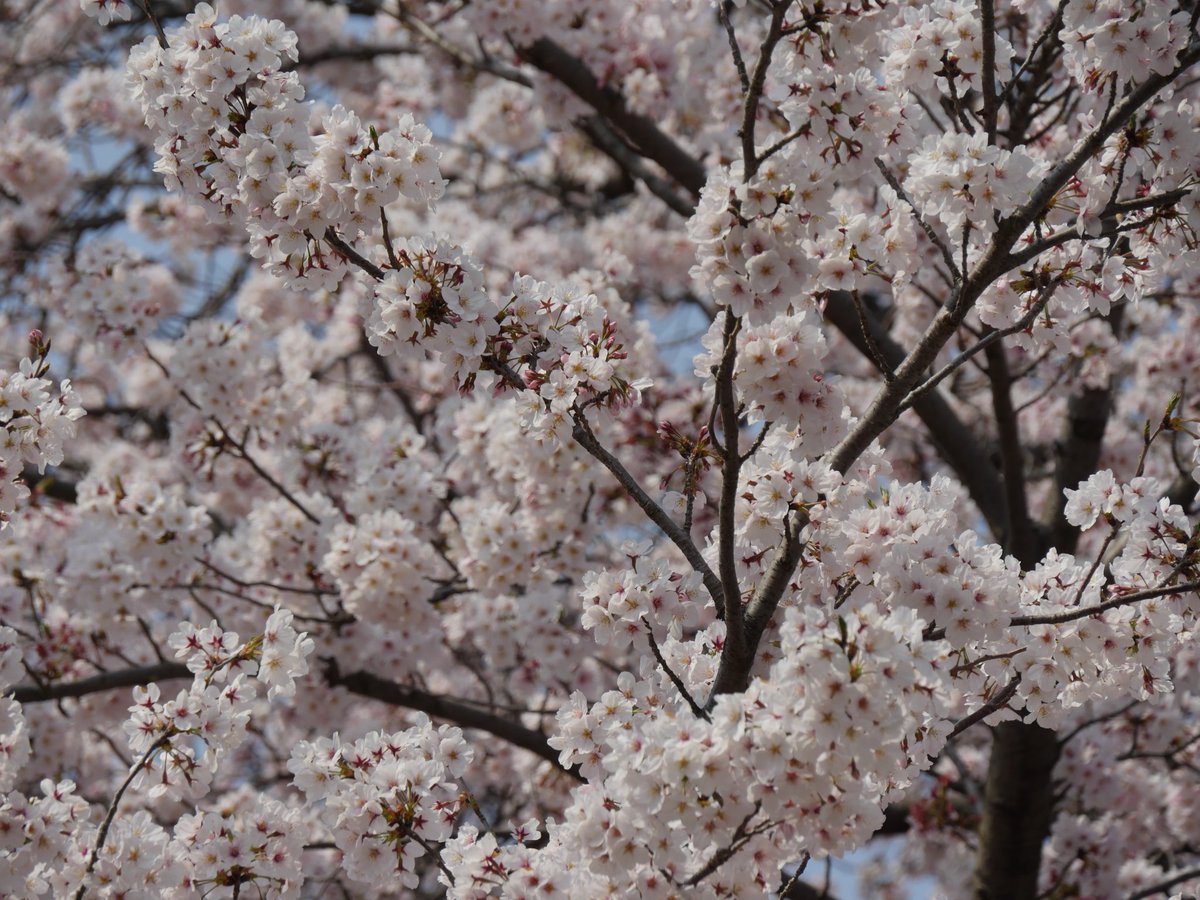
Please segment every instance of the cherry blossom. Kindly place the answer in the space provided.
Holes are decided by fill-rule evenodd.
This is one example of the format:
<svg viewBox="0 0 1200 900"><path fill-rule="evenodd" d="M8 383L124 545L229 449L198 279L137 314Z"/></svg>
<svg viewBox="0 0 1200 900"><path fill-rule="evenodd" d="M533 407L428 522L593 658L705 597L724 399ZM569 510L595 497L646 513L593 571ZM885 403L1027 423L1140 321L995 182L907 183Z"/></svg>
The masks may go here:
<svg viewBox="0 0 1200 900"><path fill-rule="evenodd" d="M834 897L821 884L826 866L849 859L864 896L903 896L921 876L943 896L1140 898L1200 891L1200 650L1200 425L1196 231L1200 218L1200 30L1195 2L877 2L622 0L200 3L18 0L0 16L0 332L0 817L0 895L18 897Z"/></svg>

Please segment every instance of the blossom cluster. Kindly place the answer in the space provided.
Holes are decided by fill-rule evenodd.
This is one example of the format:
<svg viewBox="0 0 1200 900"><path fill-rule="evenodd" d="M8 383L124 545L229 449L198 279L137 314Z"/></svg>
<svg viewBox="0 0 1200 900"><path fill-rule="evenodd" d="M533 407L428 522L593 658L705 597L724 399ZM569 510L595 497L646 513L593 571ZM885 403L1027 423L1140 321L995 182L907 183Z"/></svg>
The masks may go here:
<svg viewBox="0 0 1200 900"><path fill-rule="evenodd" d="M462 382L478 371L483 355L489 348L489 340L497 334L496 308L484 288L482 275L476 262L444 238L413 238L396 244L395 255L401 267L388 273L375 290L375 297L365 327L368 340L385 356L411 351L417 344L427 351L439 353L458 381Z"/></svg>
<svg viewBox="0 0 1200 900"><path fill-rule="evenodd" d="M341 595L347 609L366 622L375 623L400 631L411 627L417 634L429 625L428 619L433 615L429 599L433 595L437 580L447 574L431 545L416 534L414 523L393 509L365 514L353 524L341 524L335 527L330 537L330 549L321 566L333 576L341 588Z"/></svg>
<svg viewBox="0 0 1200 900"><path fill-rule="evenodd" d="M79 603L118 618L129 615L130 599L144 591L187 582L198 569L197 561L211 535L211 521L205 508L188 502L180 485L164 486L147 473L108 473L98 466L77 488L77 534L81 541L69 556L61 574Z"/></svg>
<svg viewBox="0 0 1200 900"><path fill-rule="evenodd" d="M72 317L73 322L100 345L119 355L127 354L138 347L163 317L175 312L179 304L179 288L173 276L165 266L145 260L122 243L102 239L88 244L69 262L61 260L46 274L44 288L39 294L39 299L47 309Z"/></svg>
<svg viewBox="0 0 1200 900"><path fill-rule="evenodd" d="M268 697L293 695L295 678L308 672L307 657L315 647L312 640L292 627L292 612L278 608L268 619L263 633L242 644L236 633L225 631L215 622L200 630L185 622L167 641L196 677L189 688L179 691L174 699L163 701L158 684L134 688L134 703L124 727L133 752L143 757L134 785L149 785L149 797L164 795L195 800L207 794L222 758L243 741L256 695L255 685L248 675L269 686Z"/></svg>
<svg viewBox="0 0 1200 900"><path fill-rule="evenodd" d="M1143 78L1149 73L1162 74L1171 71L1188 40L1187 14L1166 0L1137 0L1131 3L1123 0L1101 0L1093 3L1069 3L1064 7L1061 37L1065 51L1064 58L1070 73L1085 88L1100 91L1112 76L1122 83Z"/></svg>
<svg viewBox="0 0 1200 900"><path fill-rule="evenodd" d="M1013 209L1026 200L1047 168L1021 146L1009 151L989 143L984 133L968 134L949 133L926 138L918 151L911 156L905 186L921 212L943 223L953 244L964 246L964 230L973 233L977 242L995 230L994 213Z"/></svg>
<svg viewBox="0 0 1200 900"><path fill-rule="evenodd" d="M797 313L777 316L761 326L744 328L739 335L735 383L749 410L748 421L752 424L768 421L780 423L795 429L801 440L805 456L816 457L832 447L844 432L843 413L846 404L836 386L827 381L823 362L827 354L827 345L818 319L811 309ZM714 357L711 348L708 357L697 357L697 372ZM705 337L710 345L716 327Z"/></svg>
<svg viewBox="0 0 1200 900"><path fill-rule="evenodd" d="M39 331L30 336L36 355L22 359L18 371L0 372L0 529L8 526L21 500L29 496L29 488L18 479L27 463L36 466L39 472L63 462L65 441L74 436L77 422L85 413L79 397L68 380L62 381L57 389L47 377L49 344L43 342Z"/></svg>
<svg viewBox="0 0 1200 900"><path fill-rule="evenodd" d="M390 735L374 731L357 741L344 743L336 736L301 742L293 749L288 765L296 784L312 804L323 800L321 815L343 856L342 864L350 878L368 884L397 884L410 890L421 883L414 864L430 847L449 839L467 798L452 779L463 776L474 755L459 729L444 725L434 728L428 718L419 714L413 727Z"/></svg>
<svg viewBox="0 0 1200 900"><path fill-rule="evenodd" d="M363 125L356 114L338 105L322 115L316 135L308 130L309 108L301 103L304 91L295 72L283 70L286 62L296 60L296 35L276 20L235 16L219 23L213 6L202 2L179 28L170 29L165 48L150 38L131 53L128 69L134 96L157 139L158 168L170 186L191 197L207 200L215 218L229 217L246 226L253 253L288 279L304 279L309 287L336 283L344 271L342 258L322 242L328 229L348 229L347 238L354 240L359 229L374 233L384 207L402 197L426 204L441 194L442 185L429 130L407 118L382 134Z"/></svg>
<svg viewBox="0 0 1200 900"><path fill-rule="evenodd" d="M273 799L245 795L237 806L230 804L219 811L206 811L182 816L175 827L171 858L187 872L186 884L201 891L217 886L237 885L256 896L276 900L297 897L304 878L301 862L305 833L304 820L299 811Z"/></svg>
<svg viewBox="0 0 1200 900"><path fill-rule="evenodd" d="M0 792L7 792L14 786L18 774L30 756L31 750L28 730L20 704L7 695L0 699ZM0 626L0 693L6 694L9 688L17 682L22 674L21 651L17 643L17 633L9 626Z"/></svg>
<svg viewBox="0 0 1200 900"><path fill-rule="evenodd" d="M684 576L674 572L667 561L642 555L650 548L626 546L626 552L632 566L624 571L613 569L586 573L580 597L583 605L582 625L599 644L636 642L637 635L648 632L660 638L666 634L679 638L683 628L697 621L698 599L703 595L699 576L695 573Z"/></svg>
<svg viewBox="0 0 1200 900"><path fill-rule="evenodd" d="M82 881L89 843L95 827L91 820L91 806L78 794L76 782L66 779L56 781L46 778L39 783L41 797L27 797L19 791L8 792L0 802L0 820L7 826L0 830L0 849L5 853L5 865L0 868L0 891L6 896L17 898L62 897L71 896Z"/></svg>
<svg viewBox="0 0 1200 900"><path fill-rule="evenodd" d="M1014 719L1058 729L1062 747L1039 893L1103 897L1195 888L1200 654L1197 650L1196 400L1197 83L1183 78L1134 108L1142 83L1177 66L1196 24L1169 0L1022 0L990 11L967 0L684 3L677 0L419 1L336 7L300 0L233 0L228 20L203 2L175 12L113 0L15 6L20 28L0 29L0 214L1 327L54 329L55 344L0 381L0 520L10 516L32 465L63 467L0 543L0 695L0 733L0 895L114 898L437 892L455 898L773 896L799 861L850 853L907 809L906 849L874 865L882 897L889 867L937 872L946 895L966 894L970 859L990 837L987 770L1007 753L982 727ZM45 377L61 360L95 412L66 459L82 403ZM130 55L124 97L108 53L153 31ZM322 642L322 674L296 691L315 647L296 619ZM104 684L139 676L133 706ZM152 250L123 245L121 217ZM86 736L118 734L123 719L130 750ZM1087 406L1105 416L1091 441Z"/></svg>
<svg viewBox="0 0 1200 900"><path fill-rule="evenodd" d="M1013 48L1001 32L994 37L994 72L982 73L983 50L982 25L976 5L958 0L936 0L932 3L903 8L903 24L887 33L888 53L884 61L888 82L910 90L926 90L936 87L948 97L952 91L960 96L978 87L983 78L1007 77L1011 72ZM960 79L951 89L951 82Z"/></svg>
<svg viewBox="0 0 1200 900"><path fill-rule="evenodd" d="M683 705L660 673L622 674L617 687L589 707L578 694L558 712L559 731L550 743L561 749L563 764L579 764L590 785L577 793L564 822L551 830L546 856L582 860L565 891L633 893L650 885L693 884L697 897L776 889L782 867L801 853L842 853L879 827L884 804L912 781L940 750L947 731L934 687L949 680L944 645L921 639L922 620L910 611L885 612L872 604L841 614L790 606L780 632L782 658L744 693L716 696L702 719ZM688 879L714 853L730 842L748 849L727 862L713 879L696 884ZM712 658L715 644L698 641L693 651ZM708 686L693 682L687 686L702 704Z"/></svg>

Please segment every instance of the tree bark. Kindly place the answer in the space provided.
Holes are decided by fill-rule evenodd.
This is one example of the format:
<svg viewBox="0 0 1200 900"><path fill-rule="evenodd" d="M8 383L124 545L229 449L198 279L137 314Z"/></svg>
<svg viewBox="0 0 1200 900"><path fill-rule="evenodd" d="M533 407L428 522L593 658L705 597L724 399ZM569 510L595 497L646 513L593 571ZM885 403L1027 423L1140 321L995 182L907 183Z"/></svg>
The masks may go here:
<svg viewBox="0 0 1200 900"><path fill-rule="evenodd" d="M1051 774L1059 756L1059 744L1054 733L1039 726L1009 721L994 728L992 752L985 792L984 813L980 833L980 847L973 887L974 900L1020 900L1037 897L1042 843L1049 831L1053 813Z"/></svg>

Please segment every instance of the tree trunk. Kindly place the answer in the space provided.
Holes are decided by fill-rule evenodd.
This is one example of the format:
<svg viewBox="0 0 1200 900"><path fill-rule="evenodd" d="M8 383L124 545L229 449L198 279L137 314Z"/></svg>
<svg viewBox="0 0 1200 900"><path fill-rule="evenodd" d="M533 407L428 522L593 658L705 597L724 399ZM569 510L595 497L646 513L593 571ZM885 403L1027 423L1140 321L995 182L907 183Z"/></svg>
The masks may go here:
<svg viewBox="0 0 1200 900"><path fill-rule="evenodd" d="M1010 721L995 727L990 767L985 792L983 820L979 836L980 844L972 896L978 900L1032 900L1036 897L1042 844L1049 831L1053 809L1051 775L1059 754L1059 747L1055 733L1039 726Z"/></svg>

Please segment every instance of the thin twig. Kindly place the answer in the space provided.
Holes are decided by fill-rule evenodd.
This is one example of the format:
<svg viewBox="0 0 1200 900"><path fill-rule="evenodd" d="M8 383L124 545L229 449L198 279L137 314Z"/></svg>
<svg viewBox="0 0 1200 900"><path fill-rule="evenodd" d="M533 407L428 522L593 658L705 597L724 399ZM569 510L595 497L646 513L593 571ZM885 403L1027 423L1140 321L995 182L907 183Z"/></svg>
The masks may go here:
<svg viewBox="0 0 1200 900"><path fill-rule="evenodd" d="M744 180L748 182L756 174L760 161L756 154L755 132L758 110L772 56L776 46L782 38L784 18L792 0L783 0L773 6L771 22L760 49L755 68L745 92L742 123L739 131L742 147L744 170Z"/></svg>
<svg viewBox="0 0 1200 900"><path fill-rule="evenodd" d="M743 94L748 96L751 86L750 80L730 16L732 5L732 0L722 0L718 4L718 15L725 30L733 59L739 78Z"/></svg>
<svg viewBox="0 0 1200 900"><path fill-rule="evenodd" d="M169 735L163 735L155 741L129 773L127 777L115 794L97 834L96 843L91 852L85 874L75 895L75 900L81 900L87 890L87 879L93 872L105 842L120 801L136 776L140 773L154 754L162 747L169 743L170 739Z"/></svg>
<svg viewBox="0 0 1200 900"><path fill-rule="evenodd" d="M987 703L971 714L958 721L947 737L948 741L967 729L1005 706L1015 693L1021 680L1021 674L1017 673L1002 690Z"/></svg>
<svg viewBox="0 0 1200 900"><path fill-rule="evenodd" d="M577 414L572 434L577 443L609 470L651 521L671 540L701 577L719 613L723 615L723 593L721 583L689 536L645 491L616 457L600 444L583 414Z"/></svg>
<svg viewBox="0 0 1200 900"><path fill-rule="evenodd" d="M962 281L962 272L954 260L953 255L949 247L920 213L896 176L890 170L881 158L877 157L874 160L876 166L900 199L910 208L913 218L931 243L939 250L948 269L951 273L955 282Z"/></svg>
<svg viewBox="0 0 1200 900"><path fill-rule="evenodd" d="M999 105L1006 104L1014 87L1028 70L1036 54L1046 41L1061 30L1061 25L1064 12L1069 0L1060 0L1051 19L1032 45L1026 57L1005 86L998 100Z"/></svg>
<svg viewBox="0 0 1200 900"><path fill-rule="evenodd" d="M166 50L169 45L163 28L152 10L150 0L136 0L137 4L142 10L148 20L154 28L160 47Z"/></svg>
<svg viewBox="0 0 1200 900"><path fill-rule="evenodd" d="M1117 608L1150 599L1178 594L1200 591L1200 582L1188 582L1181 584L1154 588L1127 594L1121 594L1109 600L1091 607L1078 608L1055 614L1021 616L1013 617L1010 621L1010 625L1024 627L1049 624L1061 624L1092 616Z"/></svg>
<svg viewBox="0 0 1200 900"><path fill-rule="evenodd" d="M711 721L710 715L696 702L679 676L674 671L664 657L655 639L651 625L643 615L642 622L645 627L649 645L654 656L659 665L674 685L682 697L687 703L696 717L707 721Z"/></svg>

